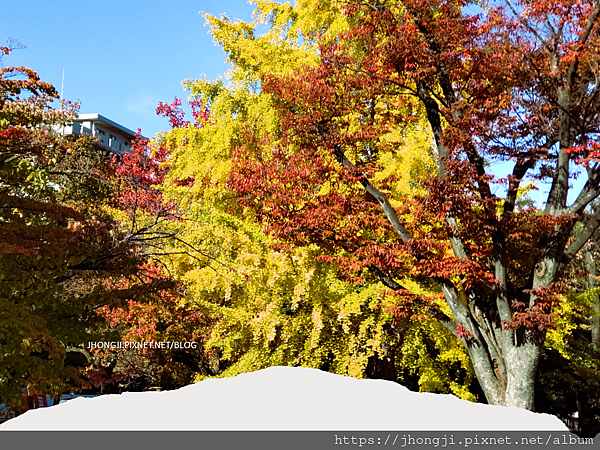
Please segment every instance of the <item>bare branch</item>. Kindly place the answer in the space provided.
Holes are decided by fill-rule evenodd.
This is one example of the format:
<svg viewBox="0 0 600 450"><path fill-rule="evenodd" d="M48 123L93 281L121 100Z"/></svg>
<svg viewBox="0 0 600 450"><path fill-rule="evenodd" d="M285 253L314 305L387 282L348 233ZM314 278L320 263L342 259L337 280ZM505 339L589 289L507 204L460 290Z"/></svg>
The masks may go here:
<svg viewBox="0 0 600 450"><path fill-rule="evenodd" d="M514 210L520 184L527 171L535 165L536 160L534 157L526 160L519 160L513 169L513 172L509 180L509 185L506 198L504 204L504 213L513 212Z"/></svg>
<svg viewBox="0 0 600 450"><path fill-rule="evenodd" d="M600 196L600 168L597 167L590 172L588 179L574 203L568 208L567 213L570 214L580 214L592 201Z"/></svg>
<svg viewBox="0 0 600 450"><path fill-rule="evenodd" d="M360 180L360 181L370 195L371 194L377 200L387 217L390 223L396 232L404 242L412 239L412 234L406 230L406 228L401 224L395 211L384 194L372 185L365 175ZM351 161L347 159L344 153L338 145L334 153L340 163L345 167L355 170L356 166Z"/></svg>
<svg viewBox="0 0 600 450"><path fill-rule="evenodd" d="M426 305L417 295L412 295L413 304L418 307L425 307L427 314L437 320L447 329L453 333L457 332L457 326L455 321L437 308ZM390 276L374 265L368 267L371 272L376 275L381 282L387 287L395 291L403 290L409 292L410 291L398 283Z"/></svg>
<svg viewBox="0 0 600 450"><path fill-rule="evenodd" d="M569 246L565 253L565 255L567 262L571 260L584 246L594 233L600 226L600 208L592 214L587 222L584 226L583 230L576 236Z"/></svg>

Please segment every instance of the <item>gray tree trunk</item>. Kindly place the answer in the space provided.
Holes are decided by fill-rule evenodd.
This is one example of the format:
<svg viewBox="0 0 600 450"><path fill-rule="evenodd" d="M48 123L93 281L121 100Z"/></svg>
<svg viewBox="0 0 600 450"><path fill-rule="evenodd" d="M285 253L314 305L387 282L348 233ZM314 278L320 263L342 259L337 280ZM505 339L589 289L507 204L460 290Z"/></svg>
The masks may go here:
<svg viewBox="0 0 600 450"><path fill-rule="evenodd" d="M597 292L592 294L592 315L590 319L591 327L592 344L597 348L600 347L600 297ZM598 280L597 269L590 246L587 244L585 259L588 272L588 290L593 291L598 287Z"/></svg>

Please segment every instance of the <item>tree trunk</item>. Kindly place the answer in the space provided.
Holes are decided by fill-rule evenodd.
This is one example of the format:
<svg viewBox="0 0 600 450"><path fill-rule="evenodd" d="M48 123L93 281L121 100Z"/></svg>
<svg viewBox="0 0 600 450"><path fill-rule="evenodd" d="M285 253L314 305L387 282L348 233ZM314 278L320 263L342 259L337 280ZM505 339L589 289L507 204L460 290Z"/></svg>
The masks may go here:
<svg viewBox="0 0 600 450"><path fill-rule="evenodd" d="M592 293L592 315L590 319L591 327L592 343L596 349L600 346L600 296L596 293ZM591 246L587 244L585 257L588 274L588 290L593 291L598 287L598 278L596 266L590 247Z"/></svg>
<svg viewBox="0 0 600 450"><path fill-rule="evenodd" d="M494 339L477 339L477 335L466 340L461 338L468 351L478 380L489 404L503 406L524 408L530 410L534 410L534 389L535 377L542 352L542 347L540 338L530 331L514 330L501 330L497 328L493 332L500 337L497 349L493 350ZM491 335L490 330L484 327L479 329L480 335Z"/></svg>
<svg viewBox="0 0 600 450"><path fill-rule="evenodd" d="M521 342L509 349L506 355L507 363L507 371L508 375L506 393L505 406L509 406L522 408L534 411L534 387L538 365L541 357L542 347L534 342Z"/></svg>
<svg viewBox="0 0 600 450"><path fill-rule="evenodd" d="M600 297L597 293L593 297L593 314L591 318L591 322L592 342L595 348L600 349Z"/></svg>

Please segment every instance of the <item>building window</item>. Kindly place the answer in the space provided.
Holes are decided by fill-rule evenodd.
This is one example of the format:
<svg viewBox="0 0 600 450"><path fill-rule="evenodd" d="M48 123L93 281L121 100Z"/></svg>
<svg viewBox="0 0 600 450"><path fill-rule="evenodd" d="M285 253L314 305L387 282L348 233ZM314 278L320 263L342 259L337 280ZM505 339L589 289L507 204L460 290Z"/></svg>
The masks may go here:
<svg viewBox="0 0 600 450"><path fill-rule="evenodd" d="M103 144L105 144L105 134L104 130L98 129L100 128L95 128L96 136L99 136L100 138L100 142Z"/></svg>

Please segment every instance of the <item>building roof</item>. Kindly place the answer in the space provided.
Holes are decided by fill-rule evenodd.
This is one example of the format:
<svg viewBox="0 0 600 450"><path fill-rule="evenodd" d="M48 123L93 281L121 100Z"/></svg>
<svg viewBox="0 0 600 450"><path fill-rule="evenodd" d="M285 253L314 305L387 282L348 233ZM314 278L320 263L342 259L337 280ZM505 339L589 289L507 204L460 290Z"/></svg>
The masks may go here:
<svg viewBox="0 0 600 450"><path fill-rule="evenodd" d="M100 123L106 128L114 130L114 131L130 135L134 139L136 132L129 129L97 113L91 114L79 114L76 120L75 118L73 122L90 121Z"/></svg>

